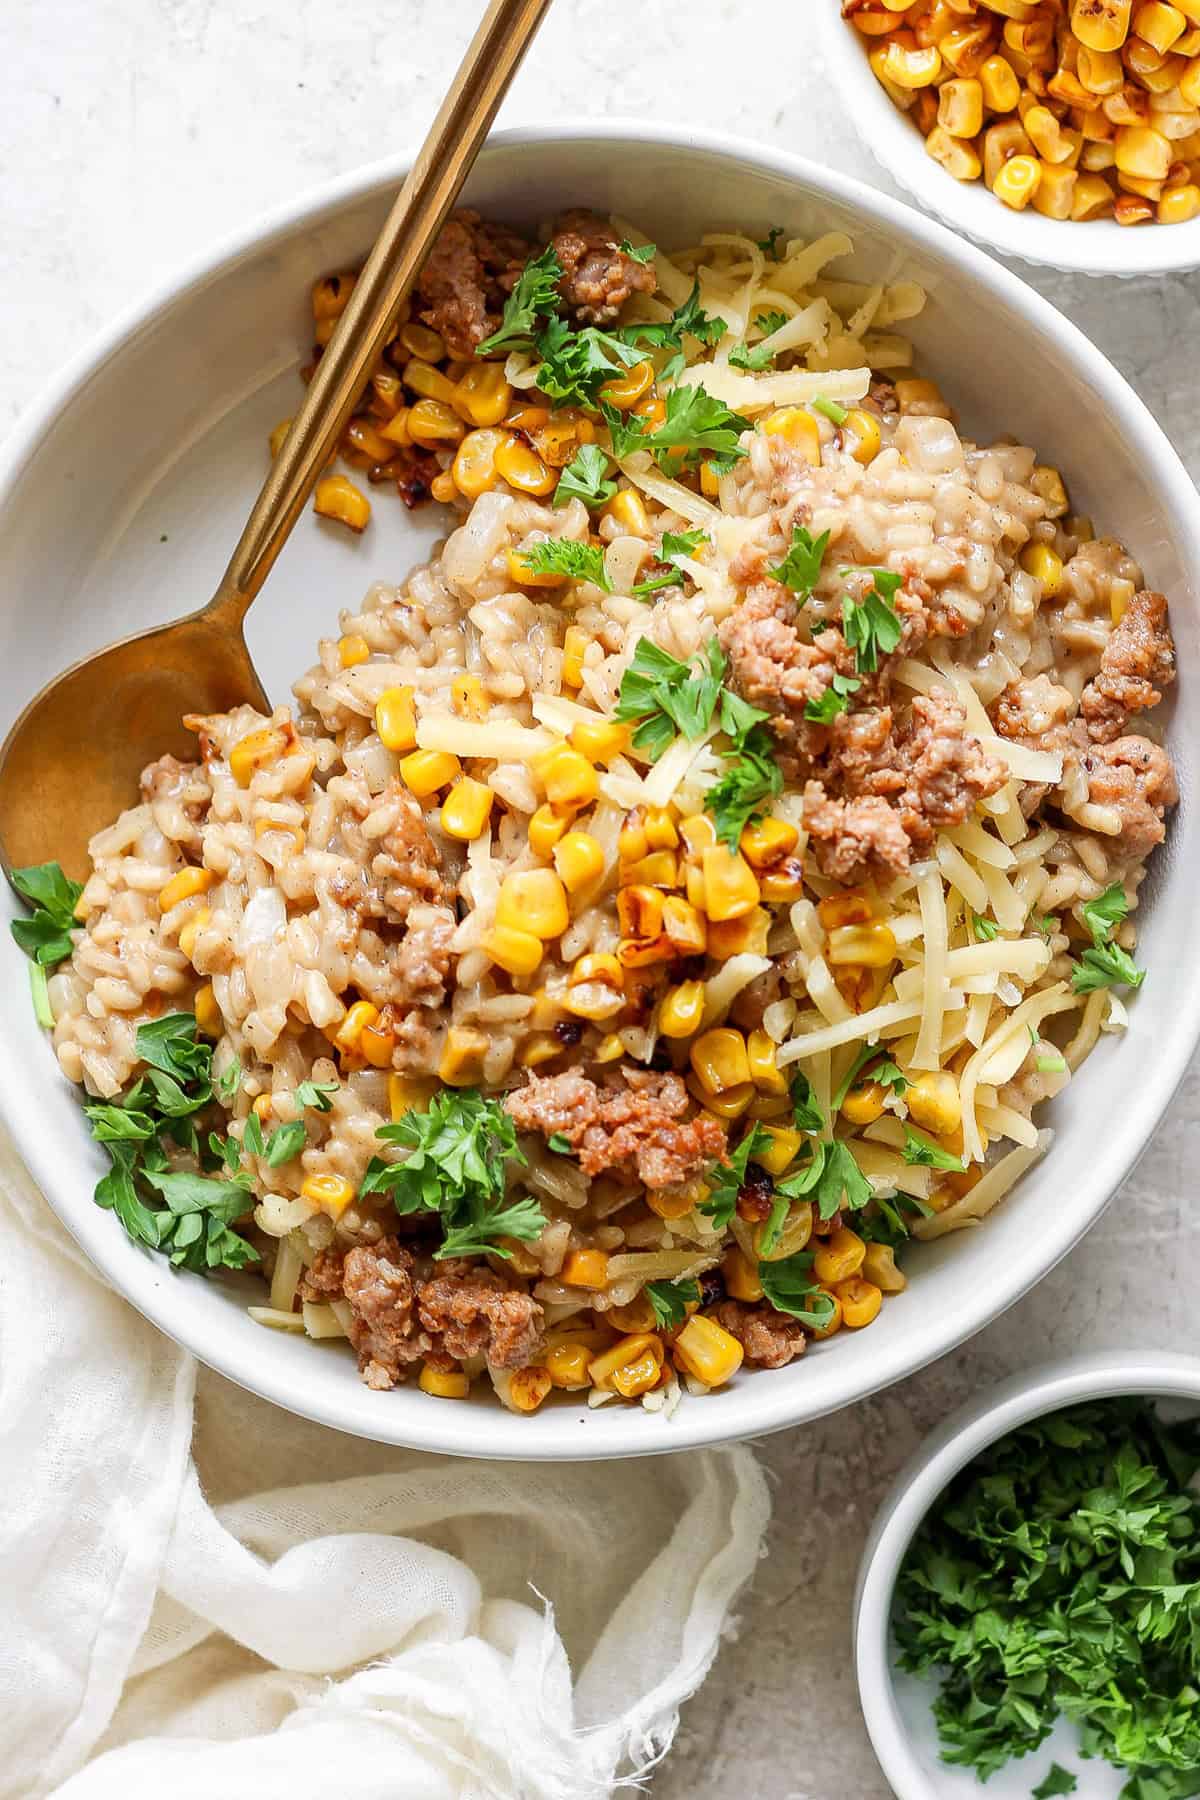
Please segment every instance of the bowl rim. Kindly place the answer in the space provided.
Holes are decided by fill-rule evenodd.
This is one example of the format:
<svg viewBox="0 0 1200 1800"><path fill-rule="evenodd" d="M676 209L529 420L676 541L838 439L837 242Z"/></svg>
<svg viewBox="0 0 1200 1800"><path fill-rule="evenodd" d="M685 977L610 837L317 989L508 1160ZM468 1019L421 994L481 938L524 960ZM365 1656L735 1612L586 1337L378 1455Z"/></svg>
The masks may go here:
<svg viewBox="0 0 1200 1800"><path fill-rule="evenodd" d="M901 1564L914 1535L941 1491L973 1458L1010 1431L1034 1419L1082 1401L1132 1395L1200 1400L1200 1358L1175 1352L1114 1349L1082 1353L1022 1370L968 1400L923 1441L899 1472L876 1513L860 1563L853 1608L854 1661L861 1708L875 1754L898 1800L931 1800L928 1779L916 1755L895 1698L890 1643L891 1604Z"/></svg>
<svg viewBox="0 0 1200 1800"><path fill-rule="evenodd" d="M1175 226L1126 228L1109 219L1079 223L1049 219L1030 208L1018 213L996 200L981 182L960 183L926 153L921 135L902 111L895 106L870 69L863 39L841 15L840 0L820 0L825 53L860 139L879 167L927 210L989 252L1067 273L1124 278L1186 272L1200 267L1200 218Z"/></svg>
<svg viewBox="0 0 1200 1800"><path fill-rule="evenodd" d="M317 1389L299 1392L269 1364L248 1367L224 1339L175 1309L170 1289L99 1208L57 1195L70 1164L36 1127L43 1069L23 1066L0 1038L0 1110L28 1167L64 1223L108 1281L158 1328L216 1371L276 1404L332 1427L382 1442L456 1455L559 1461L667 1453L764 1435L835 1411L911 1375L973 1335L1030 1290L1085 1234L1130 1172L1182 1078L1200 1034L1200 972L1181 976L1174 1006L1156 1038L1152 1075L1131 1097L1103 1166L1090 1165L1075 1186L1088 1200L1047 1220L1035 1250L997 1266L983 1307L974 1293L941 1315L936 1331L916 1329L893 1350L893 1360L868 1389L848 1375L830 1380L819 1405L804 1404L795 1383L753 1382L740 1391L735 1423L718 1407L689 1406L673 1415L670 1434L650 1433L640 1409L616 1430L579 1434L530 1431L529 1421L512 1420L510 1438L474 1443L473 1408L381 1409L377 1420L351 1413ZM1155 469L1164 507L1180 537L1184 561L1200 567L1200 500L1178 456L1142 400L1085 335L1021 278L934 220L849 176L733 134L658 121L616 118L576 124L534 123L493 135L484 153L537 152L568 144L598 148L616 140L745 164L847 207L884 238L903 233L908 256L925 251L954 265L957 276L1022 317L1063 352L1120 424L1127 439ZM268 253L277 239L399 183L409 163L399 154L339 176L276 207L161 281L74 357L25 412L0 448L0 510L8 502L48 427L78 388L181 299L222 277L246 257Z"/></svg>

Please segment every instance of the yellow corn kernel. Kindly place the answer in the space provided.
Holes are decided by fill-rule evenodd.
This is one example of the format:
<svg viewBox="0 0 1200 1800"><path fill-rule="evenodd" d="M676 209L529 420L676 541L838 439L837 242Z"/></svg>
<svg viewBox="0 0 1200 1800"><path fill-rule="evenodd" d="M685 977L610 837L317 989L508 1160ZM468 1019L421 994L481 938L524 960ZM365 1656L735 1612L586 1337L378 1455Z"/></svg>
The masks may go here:
<svg viewBox="0 0 1200 1800"><path fill-rule="evenodd" d="M939 1135L947 1135L959 1129L963 1117L957 1082L953 1074L944 1070L923 1073L907 1088L905 1096L910 1116L917 1124Z"/></svg>
<svg viewBox="0 0 1200 1800"><path fill-rule="evenodd" d="M943 83L938 91L938 124L955 139L973 139L982 128L984 101L983 87L980 79L957 77Z"/></svg>
<svg viewBox="0 0 1200 1800"><path fill-rule="evenodd" d="M991 188L996 197L1013 210L1023 210L1032 198L1041 178L1041 164L1032 156L1017 155L1010 159L999 172Z"/></svg>
<svg viewBox="0 0 1200 1800"><path fill-rule="evenodd" d="M835 1291L842 1310L842 1321L848 1329L861 1329L872 1323L878 1315L882 1304L882 1293L879 1287L867 1280L856 1277L837 1282Z"/></svg>
<svg viewBox="0 0 1200 1800"><path fill-rule="evenodd" d="M229 755L230 770L239 787L248 787L255 774L285 753L288 741L284 733L277 728L269 727L252 731L235 744Z"/></svg>
<svg viewBox="0 0 1200 1800"><path fill-rule="evenodd" d="M771 917L764 907L759 906L735 919L709 922L707 934L707 953L713 960L723 961L740 954L766 955Z"/></svg>
<svg viewBox="0 0 1200 1800"><path fill-rule="evenodd" d="M273 1095L264 1093L257 1096L252 1105L251 1109L261 1121L265 1121L271 1114L273 1106Z"/></svg>
<svg viewBox="0 0 1200 1800"><path fill-rule="evenodd" d="M804 1141L803 1135L797 1130L789 1127L761 1126L760 1137L764 1136L770 1141L750 1153L750 1160L762 1167L773 1176L780 1176L799 1153Z"/></svg>
<svg viewBox="0 0 1200 1800"><path fill-rule="evenodd" d="M339 1049L350 1052L356 1049L364 1027L376 1025L380 1016L379 1009L368 1001L360 1000L350 1006L333 1036L333 1040Z"/></svg>
<svg viewBox="0 0 1200 1800"><path fill-rule="evenodd" d="M470 1388L470 1379L462 1368L447 1370L435 1369L423 1363L418 1379L418 1385L421 1390L435 1397L451 1399L462 1399L468 1396Z"/></svg>
<svg viewBox="0 0 1200 1800"><path fill-rule="evenodd" d="M695 1074L690 1074L685 1080L689 1090L702 1106L720 1118L728 1120L738 1118L748 1110L758 1097L753 1084L749 1082L730 1088L719 1094L711 1094Z"/></svg>
<svg viewBox="0 0 1200 1800"><path fill-rule="evenodd" d="M871 52L872 65L879 54L879 69L875 72L882 73L883 79L906 91L916 90L934 85L944 69L941 54L936 44L924 47L916 45L908 46L895 36L883 45L881 53Z"/></svg>
<svg viewBox="0 0 1200 1800"><path fill-rule="evenodd" d="M563 743L534 757L533 762L534 771L542 781L550 804L558 811L577 812L591 805L599 795L598 780L595 768L579 751Z"/></svg>
<svg viewBox="0 0 1200 1800"><path fill-rule="evenodd" d="M523 1067L533 1068L563 1054L564 1046L559 1039L548 1033L536 1032L528 1036L518 1054L518 1060Z"/></svg>
<svg viewBox="0 0 1200 1800"><path fill-rule="evenodd" d="M834 1285L857 1275L862 1266L866 1249L865 1241L847 1227L841 1226L822 1242L814 1254L813 1273L818 1281Z"/></svg>
<svg viewBox="0 0 1200 1800"><path fill-rule="evenodd" d="M219 1037L224 1029L223 1016L211 984L206 984L197 991L194 1001L193 1008L197 1030L202 1034L209 1037Z"/></svg>
<svg viewBox="0 0 1200 1800"><path fill-rule="evenodd" d="M1071 217L1075 189L1078 181L1076 167L1043 162L1041 179L1033 198L1034 209L1044 216L1062 221Z"/></svg>
<svg viewBox="0 0 1200 1800"><path fill-rule="evenodd" d="M1115 153L1116 167L1121 174L1150 181L1160 181L1165 179L1172 161L1171 144L1162 134L1148 126L1127 125L1118 130L1115 140Z"/></svg>
<svg viewBox="0 0 1200 1800"><path fill-rule="evenodd" d="M841 1115L854 1125L866 1125L880 1118L885 1110L886 1090L879 1084L870 1080L851 1088L847 1093L840 1109Z"/></svg>
<svg viewBox="0 0 1200 1800"><path fill-rule="evenodd" d="M866 1248L862 1269L863 1277L885 1293L901 1292L907 1285L906 1276L895 1266L895 1252L892 1246L879 1243L869 1243Z"/></svg>
<svg viewBox="0 0 1200 1800"><path fill-rule="evenodd" d="M1034 105L1027 110L1023 119L1024 128L1038 155L1044 162L1056 163L1067 160L1070 153L1070 146L1061 130L1056 116L1046 106Z"/></svg>
<svg viewBox="0 0 1200 1800"><path fill-rule="evenodd" d="M1020 556L1021 567L1041 583L1043 598L1052 598L1058 594L1062 585L1064 569L1062 558L1046 543L1036 542L1027 546Z"/></svg>
<svg viewBox="0 0 1200 1800"><path fill-rule="evenodd" d="M1103 216L1112 209L1115 197L1111 187L1100 173L1086 173L1079 176L1074 189L1071 204L1071 218L1075 221L1089 221Z"/></svg>
<svg viewBox="0 0 1200 1800"><path fill-rule="evenodd" d="M408 427L409 407L400 407L393 415L378 427L380 435L392 445L399 448L407 448L412 446L412 438Z"/></svg>
<svg viewBox="0 0 1200 1800"><path fill-rule="evenodd" d="M702 494L709 498L715 499L719 496L720 488L720 477L709 461L701 463L700 472L700 482Z"/></svg>
<svg viewBox="0 0 1200 1800"><path fill-rule="evenodd" d="M530 847L536 855L548 859L567 828L567 821L547 803L539 807L530 818L528 829L528 839Z"/></svg>
<svg viewBox="0 0 1200 1800"><path fill-rule="evenodd" d="M1184 223L1196 218L1200 211L1200 184L1186 183L1164 193L1158 204L1157 215L1158 222L1164 224Z"/></svg>
<svg viewBox="0 0 1200 1800"><path fill-rule="evenodd" d="M179 948L188 959L192 960L197 937L200 931L211 919L211 909L207 907L199 907L191 913L180 930L178 940Z"/></svg>
<svg viewBox="0 0 1200 1800"><path fill-rule="evenodd" d="M548 1350L544 1358L544 1366L554 1387L567 1390L577 1390L587 1388L590 1384L588 1369L594 1354L592 1347L585 1340L561 1342Z"/></svg>
<svg viewBox="0 0 1200 1800"><path fill-rule="evenodd" d="M572 728L570 739L573 746L592 763L606 764L627 751L631 743L632 729L626 724L599 718L595 721L581 721Z"/></svg>
<svg viewBox="0 0 1200 1800"><path fill-rule="evenodd" d="M644 810L640 807L627 814L618 836L618 850L620 861L624 864L636 864L649 854L650 848L644 821Z"/></svg>
<svg viewBox="0 0 1200 1800"><path fill-rule="evenodd" d="M564 632L562 678L565 685L577 687L581 684L585 654L591 641L587 633L577 626L571 626Z"/></svg>
<svg viewBox="0 0 1200 1800"><path fill-rule="evenodd" d="M791 853L798 843L798 832L796 827L785 821L771 817L766 817L744 828L739 840L739 850L746 861L754 870L759 871L770 867Z"/></svg>
<svg viewBox="0 0 1200 1800"><path fill-rule="evenodd" d="M1075 0L1071 15L1071 28L1076 39L1090 50L1117 51L1125 42L1130 29L1131 0Z"/></svg>
<svg viewBox="0 0 1200 1800"><path fill-rule="evenodd" d="M828 961L833 966L855 966L871 968L888 967L897 955L896 939L890 927L880 921L867 924L838 927L829 932Z"/></svg>
<svg viewBox="0 0 1200 1800"><path fill-rule="evenodd" d="M656 939L663 931L664 897L657 888L641 885L630 885L620 889L617 899L618 920L621 931L625 937L636 940Z"/></svg>
<svg viewBox="0 0 1200 1800"><path fill-rule="evenodd" d="M344 1177L333 1174L309 1175L303 1182L300 1190L303 1197L311 1201L330 1217L335 1220L341 1216L354 1198L355 1190L352 1183Z"/></svg>
<svg viewBox="0 0 1200 1800"><path fill-rule="evenodd" d="M997 178L1010 159L1020 156L1032 156L1032 145L1019 119L1010 117L990 127L983 134L981 141L983 149L984 179L986 185L993 190Z"/></svg>
<svg viewBox="0 0 1200 1800"><path fill-rule="evenodd" d="M717 844L705 850L703 855L704 909L711 921L723 921L737 918L749 912L758 904L760 897L759 884L751 867L739 852L732 852L723 844Z"/></svg>
<svg viewBox="0 0 1200 1800"><path fill-rule="evenodd" d="M159 913L166 914L183 901L207 893L215 878L213 872L207 869L187 866L165 883L158 896Z"/></svg>
<svg viewBox="0 0 1200 1800"><path fill-rule="evenodd" d="M668 1220L674 1220L684 1217L693 1210L699 1198L704 1198L709 1190L702 1184L688 1184L684 1189L647 1189L645 1196L645 1204L655 1215Z"/></svg>
<svg viewBox="0 0 1200 1800"><path fill-rule="evenodd" d="M488 824L495 796L489 787L469 777L463 776L454 784L442 805L440 816L441 827L447 835L463 842L469 842L479 837Z"/></svg>
<svg viewBox="0 0 1200 1800"><path fill-rule="evenodd" d="M899 411L903 414L920 408L922 412L932 412L936 409L945 409L946 403L936 383L925 378L904 378L893 384Z"/></svg>
<svg viewBox="0 0 1200 1800"><path fill-rule="evenodd" d="M485 932L481 940L481 947L491 960L510 974L522 978L530 976L542 961L543 947L541 940L530 932L509 926L498 925Z"/></svg>
<svg viewBox="0 0 1200 1800"><path fill-rule="evenodd" d="M624 972L617 958L610 953L590 953L578 959L571 967L569 982L571 986L600 981L621 989L624 985Z"/></svg>
<svg viewBox="0 0 1200 1800"><path fill-rule="evenodd" d="M1020 94L1020 85L1012 66L1000 55L993 55L986 58L980 67L978 76L984 104L990 113L1010 112L1016 108Z"/></svg>
<svg viewBox="0 0 1200 1800"><path fill-rule="evenodd" d="M414 707L414 689L410 686L395 686L385 690L377 701L374 714L377 733L386 749L402 754L416 749L416 719Z"/></svg>
<svg viewBox="0 0 1200 1800"><path fill-rule="evenodd" d="M1100 52L1081 45L1078 52L1077 72L1080 82L1091 94L1102 98L1121 90L1126 74L1120 56L1114 52Z"/></svg>
<svg viewBox="0 0 1200 1800"><path fill-rule="evenodd" d="M396 1038L393 1031L381 1029L377 1025L369 1024L363 1028L356 1051L370 1066L380 1069L390 1068L395 1047Z"/></svg>
<svg viewBox="0 0 1200 1800"><path fill-rule="evenodd" d="M613 1307L603 1314L604 1322L623 1336L655 1332L656 1322L653 1307L644 1289L630 1304L620 1307ZM604 1348L604 1344L598 1344L596 1348Z"/></svg>
<svg viewBox="0 0 1200 1800"><path fill-rule="evenodd" d="M445 399L425 397L418 400L408 411L405 422L407 430L413 442L427 448L437 449L459 444L465 436L466 426ZM409 364L404 376L407 382L413 365ZM447 383L451 393L453 388Z"/></svg>
<svg viewBox="0 0 1200 1800"><path fill-rule="evenodd" d="M647 392L653 384L655 377L654 365L649 361L643 361L604 383L599 390L600 400L618 411L626 411L633 407Z"/></svg>
<svg viewBox="0 0 1200 1800"><path fill-rule="evenodd" d="M498 427L505 418L512 403L513 389L505 378L503 363L480 362L469 368L455 385L453 405L469 423L482 428Z"/></svg>
<svg viewBox="0 0 1200 1800"><path fill-rule="evenodd" d="M818 903L817 910L820 922L828 934L841 927L866 923L872 919L874 910L871 899L863 889L848 889L838 894L830 896Z"/></svg>
<svg viewBox="0 0 1200 1800"><path fill-rule="evenodd" d="M273 460L277 457L291 427L293 421L290 417L281 421L273 428L268 438L270 456Z"/></svg>
<svg viewBox="0 0 1200 1800"><path fill-rule="evenodd" d="M1060 473L1057 468L1047 465L1039 465L1034 468L1030 481L1033 490L1043 502L1046 518L1055 519L1065 516L1069 510L1069 499Z"/></svg>
<svg viewBox="0 0 1200 1800"><path fill-rule="evenodd" d="M768 434L781 436L800 453L811 467L821 466L821 441L819 425L815 416L804 407L792 406L775 410L763 421L762 430Z"/></svg>
<svg viewBox="0 0 1200 1800"><path fill-rule="evenodd" d="M1182 101L1190 108L1200 107L1200 55L1190 61L1179 82L1179 90Z"/></svg>
<svg viewBox="0 0 1200 1800"><path fill-rule="evenodd" d="M1135 37L1164 55L1172 49L1183 35L1187 27L1185 16L1177 7L1162 0L1143 0L1132 16L1132 29Z"/></svg>
<svg viewBox="0 0 1200 1800"><path fill-rule="evenodd" d="M446 413L451 412L456 396L456 385L441 370L434 367L424 359L415 356L405 364L403 371L403 381L408 388L420 396L417 405L426 400L436 404ZM453 415L460 426L463 422Z"/></svg>
<svg viewBox="0 0 1200 1800"><path fill-rule="evenodd" d="M622 1366L614 1372L611 1378L611 1387L625 1399L634 1399L657 1386L662 1372L662 1359L652 1351L647 1351L640 1357Z"/></svg>
<svg viewBox="0 0 1200 1800"><path fill-rule="evenodd" d="M605 861L604 851L598 840L585 831L569 831L553 848L552 852L555 869L568 892L575 895L599 879L603 872Z"/></svg>
<svg viewBox="0 0 1200 1800"><path fill-rule="evenodd" d="M314 321L319 321L339 318L345 309L357 279L356 271L340 271L320 277L312 288L311 301Z"/></svg>
<svg viewBox="0 0 1200 1800"><path fill-rule="evenodd" d="M557 472L546 465L526 443L516 438L512 438L497 450L495 458L496 469L506 483L518 492L533 496L546 496L557 486Z"/></svg>
<svg viewBox="0 0 1200 1800"><path fill-rule="evenodd" d="M707 813L697 813L682 819L679 826L679 831L691 859L702 860L704 851L717 843L716 828L712 819Z"/></svg>
<svg viewBox="0 0 1200 1800"><path fill-rule="evenodd" d="M508 1381L507 1398L510 1408L524 1414L531 1414L539 1408L551 1390L553 1380L545 1366L535 1365L512 1370Z"/></svg>
<svg viewBox="0 0 1200 1800"><path fill-rule="evenodd" d="M659 1008L658 1028L661 1035L674 1039L690 1037L699 1029L704 1013L704 982L697 980L681 983L665 995Z"/></svg>
<svg viewBox="0 0 1200 1800"><path fill-rule="evenodd" d="M994 46L995 40L991 24L966 24L954 27L940 38L937 46L944 63L960 76L971 77L978 75L984 61Z"/></svg>
<svg viewBox="0 0 1200 1800"><path fill-rule="evenodd" d="M866 409L854 408L849 411L842 427L843 443L853 459L863 465L869 464L879 452L881 445L881 434L878 419Z"/></svg>
<svg viewBox="0 0 1200 1800"><path fill-rule="evenodd" d="M358 417L351 420L346 428L342 444L342 452L349 458L368 467L382 462L386 463L394 453L394 446L369 418Z"/></svg>
<svg viewBox="0 0 1200 1800"><path fill-rule="evenodd" d="M1114 205L1113 216L1117 223L1126 228L1147 222L1155 217L1155 206L1149 201L1127 193L1121 193L1117 198Z"/></svg>
<svg viewBox="0 0 1200 1800"><path fill-rule="evenodd" d="M429 750L416 750L402 757L398 767L401 777L412 793L419 798L426 798L457 780L462 774L461 765L457 756L448 752Z"/></svg>
<svg viewBox="0 0 1200 1800"><path fill-rule="evenodd" d="M722 1260L721 1268L727 1293L734 1299L752 1303L763 1299L763 1290L756 1265L750 1262L739 1248L732 1246L726 1253Z"/></svg>
<svg viewBox="0 0 1200 1800"><path fill-rule="evenodd" d="M456 450L450 473L457 488L466 498L473 499L495 487L499 478L495 460L498 449L509 440L509 434L498 429L480 428L469 432L463 437Z"/></svg>
<svg viewBox="0 0 1200 1800"><path fill-rule="evenodd" d="M569 1252L564 1259L557 1279L565 1285L601 1291L607 1284L608 1257L606 1251L595 1249L582 1249Z"/></svg>
<svg viewBox="0 0 1200 1800"><path fill-rule="evenodd" d="M786 1094L788 1090L787 1080L777 1066L775 1042L766 1031L760 1029L751 1031L746 1039L746 1049L751 1079L760 1092L771 1094Z"/></svg>
<svg viewBox="0 0 1200 1800"><path fill-rule="evenodd" d="M371 653L370 647L365 637L360 634L355 633L342 636L338 641L339 665L344 669L358 665L369 660Z"/></svg>
<svg viewBox="0 0 1200 1800"><path fill-rule="evenodd" d="M477 1085L482 1077L484 1060L489 1046L489 1038L482 1032L470 1027L451 1026L448 1031L437 1071L439 1079L447 1086L461 1087Z"/></svg>
<svg viewBox="0 0 1200 1800"><path fill-rule="evenodd" d="M673 1347L675 1360L685 1371L710 1387L720 1386L731 1378L741 1365L744 1353L740 1342L713 1320L699 1314L688 1319L676 1338Z"/></svg>
<svg viewBox="0 0 1200 1800"><path fill-rule="evenodd" d="M626 488L617 493L603 509L601 517L613 520L625 534L646 538L650 536L650 525L644 503L636 489Z"/></svg>
<svg viewBox="0 0 1200 1800"><path fill-rule="evenodd" d="M637 862L623 862L621 869L621 880L623 885L638 884L667 888L675 886L678 881L678 862L674 852L667 850L651 851Z"/></svg>
<svg viewBox="0 0 1200 1800"><path fill-rule="evenodd" d="M647 807L642 816L642 825L648 850L655 851L676 848L679 842L679 834L669 808Z"/></svg>
<svg viewBox="0 0 1200 1800"><path fill-rule="evenodd" d="M388 1094L389 1112L392 1122L396 1122L409 1111L426 1109L434 1091L433 1081L416 1079L393 1074L388 1077Z"/></svg>
<svg viewBox="0 0 1200 1800"><path fill-rule="evenodd" d="M624 1054L624 1045L619 1034L614 1031L603 1038L592 1054L592 1060L597 1063L604 1064L619 1060Z"/></svg>
<svg viewBox="0 0 1200 1800"><path fill-rule="evenodd" d="M569 910L565 891L559 875L549 868L510 872L501 885L496 908L496 924L534 935L544 941L558 937L569 925Z"/></svg>
<svg viewBox="0 0 1200 1800"><path fill-rule="evenodd" d="M439 333L417 321L410 320L403 325L398 334L399 343L409 356L419 358L430 364L442 361L446 355L446 345Z"/></svg>
<svg viewBox="0 0 1200 1800"><path fill-rule="evenodd" d="M750 1083L752 1079L746 1041L740 1032L730 1027L717 1027L706 1032L691 1045L690 1062L698 1080L709 1095L719 1095L731 1089Z"/></svg>
<svg viewBox="0 0 1200 1800"><path fill-rule="evenodd" d="M803 878L802 865L798 860L789 858L773 868L763 871L760 877L761 900L771 903L789 903L803 896Z"/></svg>
<svg viewBox="0 0 1200 1800"><path fill-rule="evenodd" d="M432 477L429 486L430 497L441 504L449 505L454 503L460 492L453 475L448 469Z"/></svg>
<svg viewBox="0 0 1200 1800"><path fill-rule="evenodd" d="M1119 624L1123 618L1133 597L1134 589L1133 583L1127 580L1116 578L1110 584L1110 616L1114 625Z"/></svg>
<svg viewBox="0 0 1200 1800"><path fill-rule="evenodd" d="M662 1340L655 1333L636 1333L621 1338L609 1348L592 1357L588 1371L591 1383L603 1391L613 1387L616 1374L634 1364L647 1355L652 1356L660 1368L663 1358Z"/></svg>
<svg viewBox="0 0 1200 1800"><path fill-rule="evenodd" d="M594 1023L602 1023L615 1017L625 1006L624 995L603 981L589 981L570 986L564 1002L565 1010L575 1017L582 1018Z"/></svg>
<svg viewBox="0 0 1200 1800"><path fill-rule="evenodd" d="M664 899L662 927L676 954L682 956L702 955L707 948L708 930L704 916L695 906L679 895L671 894Z"/></svg>
<svg viewBox="0 0 1200 1800"><path fill-rule="evenodd" d="M371 516L370 504L366 497L345 475L335 474L322 478L317 484L314 496L314 510L320 515L342 523L355 532L360 533L364 530Z"/></svg>

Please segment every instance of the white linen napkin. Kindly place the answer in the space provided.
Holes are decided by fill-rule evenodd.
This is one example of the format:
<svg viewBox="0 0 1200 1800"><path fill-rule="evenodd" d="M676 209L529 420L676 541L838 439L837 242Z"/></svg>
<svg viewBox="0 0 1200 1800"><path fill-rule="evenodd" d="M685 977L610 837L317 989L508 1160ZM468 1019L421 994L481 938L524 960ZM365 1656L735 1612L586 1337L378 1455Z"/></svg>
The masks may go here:
<svg viewBox="0 0 1200 1800"><path fill-rule="evenodd" d="M764 1477L746 1448L592 1465L518 1465L463 1461L373 1446L291 1417L202 1370L105 1286L56 1222L5 1138L0 1143L0 1699L0 1800L115 1800L165 1791L174 1800L278 1800L354 1793L356 1800L598 1800L669 1748L681 1705L708 1672L731 1604L754 1567L769 1512Z"/></svg>

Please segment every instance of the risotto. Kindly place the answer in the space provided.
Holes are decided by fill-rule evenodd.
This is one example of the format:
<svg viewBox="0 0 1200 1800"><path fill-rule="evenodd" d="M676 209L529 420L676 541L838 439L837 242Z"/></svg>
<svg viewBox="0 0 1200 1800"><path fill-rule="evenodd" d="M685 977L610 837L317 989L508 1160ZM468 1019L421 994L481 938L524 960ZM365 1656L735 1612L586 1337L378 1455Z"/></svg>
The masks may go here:
<svg viewBox="0 0 1200 1800"><path fill-rule="evenodd" d="M906 1243L977 1225L1051 1141L1037 1110L1063 1088L1144 977L1134 958L1137 889L1177 794L1170 762L1146 716L1174 675L1166 608L1126 549L1071 511L1062 476L1020 443L972 444L896 329L925 303L913 283L865 287L833 273L850 241L715 233L669 256L623 222L569 214L539 247L465 212L449 222L346 442L357 468L457 508L434 560L341 618L286 708L193 718L196 760L160 759L143 773L141 801L92 841L92 875L80 892L51 865L21 878L38 911L18 929L42 971L34 995L112 1165L95 1195L137 1241L188 1269L247 1268L267 1284L249 1310L267 1328L350 1341L367 1384L461 1398L486 1380L507 1407L531 1413L557 1389L657 1410L870 1325L903 1292ZM361 528L366 498L340 474L322 509ZM315 291L320 341L354 278L338 275Z"/></svg>

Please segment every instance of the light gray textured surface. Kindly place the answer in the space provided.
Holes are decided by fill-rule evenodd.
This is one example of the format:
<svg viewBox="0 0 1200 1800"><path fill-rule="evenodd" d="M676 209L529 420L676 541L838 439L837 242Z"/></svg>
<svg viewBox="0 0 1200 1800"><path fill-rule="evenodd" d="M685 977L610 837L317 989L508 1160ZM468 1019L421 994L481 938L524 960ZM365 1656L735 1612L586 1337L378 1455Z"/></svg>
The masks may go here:
<svg viewBox="0 0 1200 1800"><path fill-rule="evenodd" d="M0 0L6 52L0 78L6 168L0 210L8 276L0 292L0 433L7 428L47 375L105 321L211 242L300 189L414 140L425 126L478 12L468 0L124 0ZM959 1353L875 1401L762 1447L777 1495L768 1555L703 1696L688 1709L674 1754L652 1787L657 1800L683 1800L730 1791L776 1800L888 1800L859 1717L849 1652L849 1606L859 1548L877 1499L920 1436L967 1392L1041 1357L1109 1343L1197 1348L1195 1294L1200 1261L1191 1214L1200 1144L1200 1072L1194 1069L1141 1166L1090 1238L1038 1290ZM687 6L559 0L502 116L502 122L613 113L690 117L774 142L874 179L874 166L851 137L808 47L805 10L833 0L693 1ZM1194 472L1200 469L1193 344L1200 276L1118 284L1040 275L1036 284L1111 356L1147 399Z"/></svg>

